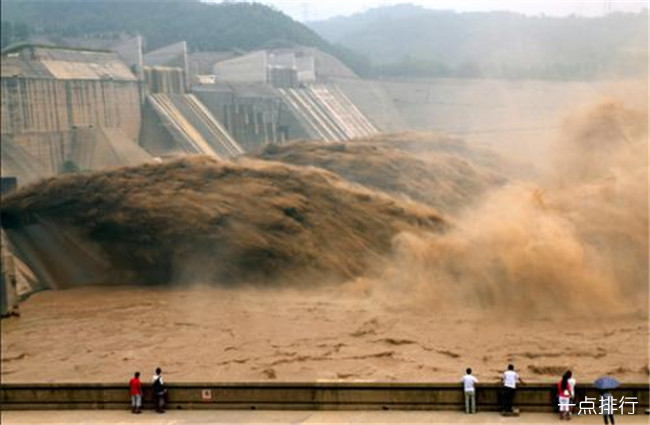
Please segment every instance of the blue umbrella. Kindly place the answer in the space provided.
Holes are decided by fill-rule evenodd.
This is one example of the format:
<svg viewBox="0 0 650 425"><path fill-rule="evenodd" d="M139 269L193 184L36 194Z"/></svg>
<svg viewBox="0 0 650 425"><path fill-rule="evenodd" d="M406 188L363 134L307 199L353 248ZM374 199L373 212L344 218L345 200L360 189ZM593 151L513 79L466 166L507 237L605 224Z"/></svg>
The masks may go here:
<svg viewBox="0 0 650 425"><path fill-rule="evenodd" d="M603 390L607 390L617 388L620 384L617 380L611 377L605 376L603 376L594 381L594 386L598 389Z"/></svg>

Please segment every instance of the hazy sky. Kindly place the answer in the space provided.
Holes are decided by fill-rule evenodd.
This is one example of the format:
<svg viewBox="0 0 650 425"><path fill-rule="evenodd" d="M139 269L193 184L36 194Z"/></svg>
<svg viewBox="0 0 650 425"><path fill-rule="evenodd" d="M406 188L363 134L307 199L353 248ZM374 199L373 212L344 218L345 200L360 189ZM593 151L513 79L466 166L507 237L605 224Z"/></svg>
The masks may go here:
<svg viewBox="0 0 650 425"><path fill-rule="evenodd" d="M417 4L432 9L442 9L460 11L479 11L502 10L511 11L531 15L565 16L572 14L584 16L600 16L610 11L629 11L636 12L648 7L648 1L605 1L601 0L581 1L566 1L562 0L550 1L515 0L506 1L500 0L475 0L471 1L459 0L421 0L403 1L381 0L314 0L310 1L298 0L255 0L261 3L273 6L297 20L304 21L325 19L339 15L349 15L375 7L405 3Z"/></svg>

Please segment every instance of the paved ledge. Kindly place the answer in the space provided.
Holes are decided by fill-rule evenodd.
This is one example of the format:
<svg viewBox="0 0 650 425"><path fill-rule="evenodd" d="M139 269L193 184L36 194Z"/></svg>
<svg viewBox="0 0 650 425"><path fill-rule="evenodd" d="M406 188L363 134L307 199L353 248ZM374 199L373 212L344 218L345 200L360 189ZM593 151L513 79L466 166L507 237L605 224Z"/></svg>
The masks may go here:
<svg viewBox="0 0 650 425"><path fill-rule="evenodd" d="M184 410L169 411L162 416L150 411L146 411L139 415L133 415L129 411L105 410L86 411L82 410L68 411L0 411L0 423L5 424L89 424L190 424L355 424L530 424L543 424L562 423L554 413L525 413L518 417L504 417L494 412L480 412L474 415L466 415L460 412L384 411L276 411L196 410L192 411ZM617 424L648 424L648 416L641 415L616 415ZM573 417L572 424L603 424L602 417L598 415Z"/></svg>

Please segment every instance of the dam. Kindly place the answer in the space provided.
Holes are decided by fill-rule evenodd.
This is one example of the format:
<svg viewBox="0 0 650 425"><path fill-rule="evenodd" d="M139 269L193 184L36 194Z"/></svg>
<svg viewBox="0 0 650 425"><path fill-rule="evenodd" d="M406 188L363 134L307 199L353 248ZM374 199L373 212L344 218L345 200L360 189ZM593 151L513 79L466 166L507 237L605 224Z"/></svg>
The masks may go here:
<svg viewBox="0 0 650 425"><path fill-rule="evenodd" d="M202 60L201 67L183 42L144 53L140 36L102 50L38 45L18 45L2 52L2 122L3 176L17 177L19 186L45 176L57 175L66 167L82 170L94 170L145 162L153 158L187 154L201 154L226 158L236 156L270 143L282 143L299 139L315 139L340 141L369 136L386 129L381 116L376 120L350 98L336 81L340 78L358 79L355 74L334 57L312 48L254 52L235 57L214 55L212 64L205 53L196 55ZM390 102L384 97L385 108L390 108Z"/></svg>
<svg viewBox="0 0 650 425"><path fill-rule="evenodd" d="M596 103L575 121L561 141L574 149L562 156L570 170L582 170L583 142L595 140L608 148L595 179L580 176L566 186L531 180L530 167L455 134L405 133L408 129L430 130L426 120L446 118L460 134L466 122L482 125L517 108L501 108L511 90L491 97L500 83L442 82L399 83L363 80L332 55L312 47L196 52L183 41L148 51L142 36L80 40L74 45L18 44L2 51L2 291L2 409L122 409L128 405L125 376L163 366L170 391L170 407L177 409L295 409L458 410L463 406L459 377L470 365L480 377L478 407L489 412L499 410L501 368L512 362L527 382L516 395L521 411L552 412L555 406L555 383L568 368L576 373L579 396L598 396L592 380L606 373L624 381L614 394L637 399L637 414L648 408L647 343L647 273L647 210L624 206L639 205L648 165L640 163L648 130L641 113L614 101ZM472 83L487 93L468 115ZM534 101L524 112L532 122L539 117ZM454 103L456 86L462 86L464 103ZM496 106L498 114L485 117L479 111ZM549 94L552 99L566 86L560 84ZM525 92L529 83L508 83ZM150 388L145 384L145 403L150 403ZM555 110L550 99L543 109Z"/></svg>
<svg viewBox="0 0 650 425"><path fill-rule="evenodd" d="M80 40L75 47L21 44L4 49L2 53L2 117L0 129L2 140L2 179L12 179L20 187L43 178L74 172L96 171L191 155L204 155L219 159L235 158L270 144L280 144L302 139L342 141L371 136L393 125L380 113L375 120L349 98L336 79L360 79L336 58L313 48L282 49L239 54L212 52L188 53L186 42L180 42L151 51L142 50L145 43L141 35L116 41ZM36 279L29 279L32 290L57 287L56 280L50 274L62 264L78 267L58 254L74 251L89 264L93 263L92 248L80 246L69 233L65 236L53 226L22 231L9 230L14 248L35 270ZM393 108L385 97L363 100L367 112ZM11 277L16 274L14 261L2 263ZM77 280L78 272L65 272L65 279ZM110 265L98 264L92 268L106 269ZM13 227L5 218L4 228ZM23 289L22 297L31 290Z"/></svg>

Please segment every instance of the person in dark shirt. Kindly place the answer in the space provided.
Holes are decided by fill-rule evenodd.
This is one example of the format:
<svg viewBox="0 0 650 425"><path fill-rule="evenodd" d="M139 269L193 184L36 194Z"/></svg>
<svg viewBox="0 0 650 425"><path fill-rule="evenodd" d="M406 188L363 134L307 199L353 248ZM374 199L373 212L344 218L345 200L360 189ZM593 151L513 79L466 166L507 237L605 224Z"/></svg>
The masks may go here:
<svg viewBox="0 0 650 425"><path fill-rule="evenodd" d="M614 412L616 408L615 401L614 397L609 390L601 390L600 399L600 405L601 411L605 425L608 425L608 419L610 420L612 425L615 425Z"/></svg>
<svg viewBox="0 0 650 425"><path fill-rule="evenodd" d="M516 372L513 364L509 364L507 370L503 374L502 378L504 391L503 398L503 410L506 414L510 414L514 413L513 407L517 384L524 383L517 372Z"/></svg>
<svg viewBox="0 0 650 425"><path fill-rule="evenodd" d="M153 377L153 389L157 413L164 413L165 399L166 394L167 390L166 390L162 376L162 371L160 367L155 369L155 374Z"/></svg>

